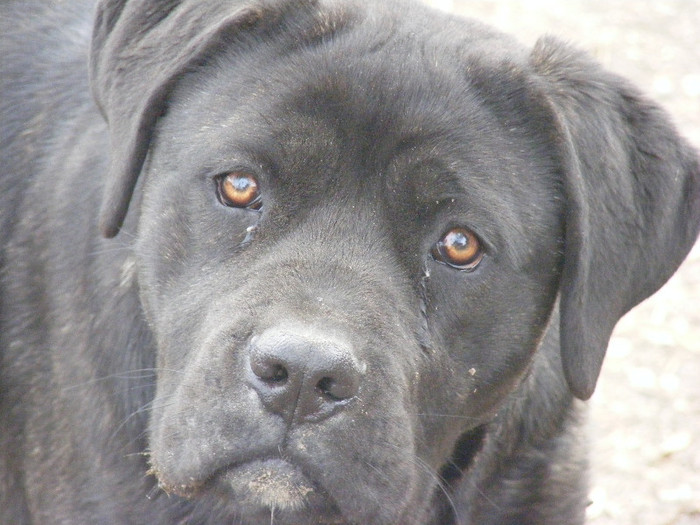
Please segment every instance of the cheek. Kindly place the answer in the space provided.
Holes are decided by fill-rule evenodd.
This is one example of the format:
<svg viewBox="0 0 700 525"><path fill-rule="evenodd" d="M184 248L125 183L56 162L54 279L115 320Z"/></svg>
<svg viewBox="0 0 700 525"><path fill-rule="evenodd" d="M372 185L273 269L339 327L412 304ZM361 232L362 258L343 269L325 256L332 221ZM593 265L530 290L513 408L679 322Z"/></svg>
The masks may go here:
<svg viewBox="0 0 700 525"><path fill-rule="evenodd" d="M491 406L512 390L529 365L546 328L556 298L557 288L556 278L533 278L523 274L499 275L495 278L487 272L483 274L461 275L450 274L433 276L430 289L429 314L429 326L435 345L449 363L447 367L455 378L456 389L465 389L469 397L468 410L477 413L482 407Z"/></svg>
<svg viewBox="0 0 700 525"><path fill-rule="evenodd" d="M219 268L228 264L242 253L254 234L260 214L252 210L226 208L217 201L215 186L192 180L188 185L181 180L179 187L175 183L179 174L148 173L149 179L145 187L136 248L140 264L140 284L151 310L159 311L167 306L166 299L191 291L193 282L201 283Z"/></svg>

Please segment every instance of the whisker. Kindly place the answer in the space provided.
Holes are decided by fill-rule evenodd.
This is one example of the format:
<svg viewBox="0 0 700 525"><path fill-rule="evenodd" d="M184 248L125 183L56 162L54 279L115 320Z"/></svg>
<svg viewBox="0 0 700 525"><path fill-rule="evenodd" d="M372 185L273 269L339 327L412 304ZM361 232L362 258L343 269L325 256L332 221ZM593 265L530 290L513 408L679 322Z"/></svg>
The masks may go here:
<svg viewBox="0 0 700 525"><path fill-rule="evenodd" d="M91 256L103 255L115 253L128 252L132 251L132 246L119 246L109 247L91 251L89 254Z"/></svg>
<svg viewBox="0 0 700 525"><path fill-rule="evenodd" d="M117 372L115 373L91 379L87 381L63 387L62 391L66 392L72 390L88 386L115 379L128 380L132 380L154 378L154 373L159 372L169 372L181 374L184 374L184 371L175 369L163 368L144 368Z"/></svg>
<svg viewBox="0 0 700 525"><path fill-rule="evenodd" d="M157 481L154 485L146 495L146 498L151 501L153 501L159 497L163 492L158 482Z"/></svg>
<svg viewBox="0 0 700 525"><path fill-rule="evenodd" d="M413 455L410 460L433 480L436 484L437 487L445 497L451 510L455 516L458 510L450 492L449 486L445 479L420 457ZM402 448L386 441L385 444L403 452Z"/></svg>
<svg viewBox="0 0 700 525"><path fill-rule="evenodd" d="M468 421L480 421L480 419L476 417L459 415L459 414L433 413L408 413L410 415L422 418L429 418L433 417L438 418L445 418L461 420Z"/></svg>
<svg viewBox="0 0 700 525"><path fill-rule="evenodd" d="M109 438L110 441L115 439L120 430L126 426L129 421L141 414L157 409L165 408L171 405L175 402L173 401L166 403L161 403L156 405L155 400L152 400L132 412L126 417L122 421L113 431ZM143 434L138 437L140 438Z"/></svg>
<svg viewBox="0 0 700 525"><path fill-rule="evenodd" d="M500 505L499 505L491 499L488 496L478 485L474 480L468 477L466 481L470 484L483 499L495 509L499 511L503 510Z"/></svg>

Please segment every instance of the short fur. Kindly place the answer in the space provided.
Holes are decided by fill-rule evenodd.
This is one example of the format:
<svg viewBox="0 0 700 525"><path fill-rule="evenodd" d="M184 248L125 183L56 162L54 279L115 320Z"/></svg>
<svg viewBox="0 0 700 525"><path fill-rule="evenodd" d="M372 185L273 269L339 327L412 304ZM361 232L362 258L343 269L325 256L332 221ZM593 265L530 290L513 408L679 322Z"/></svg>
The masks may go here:
<svg viewBox="0 0 700 525"><path fill-rule="evenodd" d="M567 45L544 38L531 51L482 24L434 12L413 2L341 0L157 1L99 0L67 2L11 0L0 6L0 523L455 524L582 524L587 503L584 400L592 395L613 326L626 311L658 289L675 271L697 238L700 221L700 169L695 151L677 134L665 113L627 82ZM435 244L454 227L470 228L481 241L484 257L472 272L442 264ZM217 196L217 177L232 170L254 175L261 189L261 210L225 207Z"/></svg>

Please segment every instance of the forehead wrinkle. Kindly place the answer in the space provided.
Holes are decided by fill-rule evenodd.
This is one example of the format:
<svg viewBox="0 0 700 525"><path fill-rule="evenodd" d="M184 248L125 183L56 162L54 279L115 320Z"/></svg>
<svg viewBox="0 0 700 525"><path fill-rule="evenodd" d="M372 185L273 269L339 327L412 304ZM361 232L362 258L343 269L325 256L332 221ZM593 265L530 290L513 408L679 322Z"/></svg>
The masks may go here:
<svg viewBox="0 0 700 525"><path fill-rule="evenodd" d="M445 208L453 210L456 215L455 220L463 220L468 216L472 222L479 223L479 217L473 215L473 206L464 206L473 199L473 185L485 177L472 173L467 163L449 159L452 155L446 152L436 144L431 144L427 141L423 146L412 146L410 150L397 153L391 161L386 177L385 184L390 196L401 199L415 210L417 214L426 218ZM461 210L455 207L461 205Z"/></svg>

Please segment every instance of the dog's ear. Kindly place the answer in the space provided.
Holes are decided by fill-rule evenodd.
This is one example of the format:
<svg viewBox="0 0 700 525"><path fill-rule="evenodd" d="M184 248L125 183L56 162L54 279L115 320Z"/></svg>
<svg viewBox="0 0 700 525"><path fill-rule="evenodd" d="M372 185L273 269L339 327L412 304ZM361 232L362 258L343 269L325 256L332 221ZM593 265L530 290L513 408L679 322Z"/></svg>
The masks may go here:
<svg viewBox="0 0 700 525"><path fill-rule="evenodd" d="M563 183L567 206L564 261L560 291L561 349L565 375L573 395L587 400L593 393L608 343L615 324L627 311L659 289L676 270L695 242L700 226L700 168L696 152L678 135L666 114L626 81L604 70L586 55L547 37L536 44L530 59L555 114L558 147L563 166Z"/></svg>
<svg viewBox="0 0 700 525"><path fill-rule="evenodd" d="M100 229L105 236L112 237L118 232L125 217L132 194L147 154L152 133L158 118L165 110L168 95L180 75L202 62L219 46L266 20L281 15L285 2L256 2L236 3L205 0L173 0L151 1L101 0L97 6L90 57L90 78L93 95L109 126L111 145L110 168L100 218Z"/></svg>
<svg viewBox="0 0 700 525"><path fill-rule="evenodd" d="M259 9L237 7L224 9L226 2L215 3L195 0L141 1L101 0L97 8L90 57L90 78L93 95L109 126L111 146L109 170L100 217L100 229L105 237L112 237L118 232L126 215L131 197L148 151L152 133L158 118L164 110L168 94L177 78L202 59L228 35L256 23L262 14Z"/></svg>

